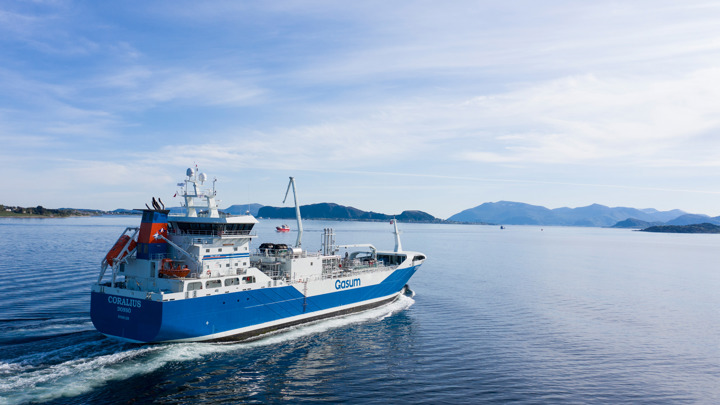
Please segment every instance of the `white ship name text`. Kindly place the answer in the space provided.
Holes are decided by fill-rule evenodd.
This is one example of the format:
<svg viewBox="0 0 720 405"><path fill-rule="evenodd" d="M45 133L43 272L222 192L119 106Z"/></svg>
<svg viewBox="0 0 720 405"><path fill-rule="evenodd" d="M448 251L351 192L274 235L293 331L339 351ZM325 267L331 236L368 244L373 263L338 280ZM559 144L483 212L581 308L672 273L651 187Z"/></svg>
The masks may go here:
<svg viewBox="0 0 720 405"><path fill-rule="evenodd" d="M115 296L109 296L108 299L108 303L130 307L141 308L142 304L141 300L124 298Z"/></svg>

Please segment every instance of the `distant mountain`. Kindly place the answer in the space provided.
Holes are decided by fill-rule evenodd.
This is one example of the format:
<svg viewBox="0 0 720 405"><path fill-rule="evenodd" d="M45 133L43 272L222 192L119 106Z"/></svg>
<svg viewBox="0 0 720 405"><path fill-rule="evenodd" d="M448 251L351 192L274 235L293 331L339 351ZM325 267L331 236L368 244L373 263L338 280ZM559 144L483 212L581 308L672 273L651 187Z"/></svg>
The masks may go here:
<svg viewBox="0 0 720 405"><path fill-rule="evenodd" d="M124 215L138 215L142 213L143 212L136 210L132 209L116 209L110 212L113 214Z"/></svg>
<svg viewBox="0 0 720 405"><path fill-rule="evenodd" d="M363 211L352 207L344 206L333 203L319 203L301 206L300 211L303 219L323 219L346 220L384 221L394 218L402 222L442 222L442 221L422 211L405 211L399 215L389 215L380 213ZM257 216L264 218L290 219L295 218L295 207L276 207L264 206L259 209Z"/></svg>
<svg viewBox="0 0 720 405"><path fill-rule="evenodd" d="M659 211L653 208L639 209L642 211L654 217L656 221L665 222L669 221L678 217L687 214L684 211L677 209L666 211Z"/></svg>
<svg viewBox="0 0 720 405"><path fill-rule="evenodd" d="M653 226L659 226L664 224L661 222L650 222L637 219L633 218L629 218L619 222L612 226L614 228L621 228L640 229L644 229Z"/></svg>
<svg viewBox="0 0 720 405"><path fill-rule="evenodd" d="M372 221L383 221L395 218L403 222L436 222L515 225L546 225L629 228L638 229L661 225L686 225L704 223L720 225L720 217L710 217L705 215L689 214L680 210L661 211L651 208L640 209L625 207L609 207L598 204L575 208L564 207L553 209L524 203L507 201L488 202L456 214L444 221L422 211L405 211L398 215L391 215L358 209L333 203L324 203L305 205L301 207L301 215L307 219L351 220ZM243 215L247 212L256 217L286 219L295 219L295 207L273 207L256 204L247 204L233 205L221 211L231 215ZM170 214L184 214L186 211L184 207L169 207ZM131 210L118 210L112 212L118 214L131 213Z"/></svg>
<svg viewBox="0 0 720 405"><path fill-rule="evenodd" d="M506 201L502 201L494 203L485 203L474 208L465 210L448 218L448 221L466 222L473 223L493 223L504 224L527 225L547 224L557 221L553 212L545 207L531 205L523 203Z"/></svg>
<svg viewBox="0 0 720 405"><path fill-rule="evenodd" d="M598 204L593 204L585 207L573 208L566 207L553 209L523 203L506 201L490 202L461 212L450 217L449 221L522 225L552 225L575 226L589 226L608 227L629 218L650 222L665 222L664 218L678 213L681 215L686 213L678 210L663 212L651 209L639 209L624 207L617 207L613 208Z"/></svg>
<svg viewBox="0 0 720 405"><path fill-rule="evenodd" d="M441 222L443 221L431 215L422 211L416 210L405 210L400 215L394 216L398 221L405 222Z"/></svg>
<svg viewBox="0 0 720 405"><path fill-rule="evenodd" d="M697 224L708 223L716 225L720 225L720 218L718 217L712 218L706 215L694 214L685 214L666 222L666 225L688 225Z"/></svg>
<svg viewBox="0 0 720 405"><path fill-rule="evenodd" d="M249 211L250 215L257 216L259 209L264 206L260 204L254 203L253 204L249 204L233 205L227 208L222 210L224 212L228 214L235 215L245 215Z"/></svg>
<svg viewBox="0 0 720 405"><path fill-rule="evenodd" d="M593 204L589 206L576 208L559 208L552 211L558 215L562 225L583 226L596 226L600 227L613 225L620 220L629 218L633 218L650 221L652 217L648 214L640 210L634 208L620 207L611 208L600 204Z"/></svg>
<svg viewBox="0 0 720 405"><path fill-rule="evenodd" d="M708 223L699 223L701 224L681 225L671 225L655 226L644 229L641 231L648 232L678 233L720 233L720 226L714 224Z"/></svg>

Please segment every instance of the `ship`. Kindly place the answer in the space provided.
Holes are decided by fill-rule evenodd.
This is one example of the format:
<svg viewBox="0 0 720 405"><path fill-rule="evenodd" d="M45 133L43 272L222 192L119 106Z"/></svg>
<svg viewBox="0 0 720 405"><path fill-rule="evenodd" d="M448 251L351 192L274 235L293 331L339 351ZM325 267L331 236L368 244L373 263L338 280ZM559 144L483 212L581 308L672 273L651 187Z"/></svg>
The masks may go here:
<svg viewBox="0 0 720 405"><path fill-rule="evenodd" d="M91 320L97 330L108 337L130 343L193 342L247 340L289 327L366 310L391 303L409 291L408 282L427 257L422 253L403 250L396 220L391 222L396 244L393 250L378 250L371 244L336 245L334 229L325 227L321 235L321 250L310 252L302 248L303 229L294 177L290 177L285 199L292 188L297 222L297 237L295 245L266 242L251 250L251 245L258 236L253 229L259 221L252 215L227 215L219 210L214 181L212 189L204 189L208 175L190 167L178 192L184 200L182 214L171 214L160 199L152 198L152 205L143 209L139 227L127 227L102 260L97 281L91 285Z"/></svg>
<svg viewBox="0 0 720 405"><path fill-rule="evenodd" d="M284 225L278 226L276 227L276 231L279 232L288 232L290 231L290 227L286 224L282 224Z"/></svg>

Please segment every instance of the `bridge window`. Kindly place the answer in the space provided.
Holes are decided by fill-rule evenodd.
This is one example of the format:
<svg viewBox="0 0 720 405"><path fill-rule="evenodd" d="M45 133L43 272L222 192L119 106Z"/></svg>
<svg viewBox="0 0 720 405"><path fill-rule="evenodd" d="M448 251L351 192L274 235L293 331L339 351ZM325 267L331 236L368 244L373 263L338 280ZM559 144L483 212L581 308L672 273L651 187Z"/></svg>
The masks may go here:
<svg viewBox="0 0 720 405"><path fill-rule="evenodd" d="M377 257L378 260L384 262L386 266L387 265L398 265L402 263L406 258L406 256L404 255L382 254L378 254Z"/></svg>
<svg viewBox="0 0 720 405"><path fill-rule="evenodd" d="M249 234L255 224L218 224L206 223L184 222L175 222L170 225L180 233L199 234L221 234L227 232L234 234Z"/></svg>
<svg viewBox="0 0 720 405"><path fill-rule="evenodd" d="M199 290L202 289L202 283L200 282L191 282L187 284L187 291Z"/></svg>

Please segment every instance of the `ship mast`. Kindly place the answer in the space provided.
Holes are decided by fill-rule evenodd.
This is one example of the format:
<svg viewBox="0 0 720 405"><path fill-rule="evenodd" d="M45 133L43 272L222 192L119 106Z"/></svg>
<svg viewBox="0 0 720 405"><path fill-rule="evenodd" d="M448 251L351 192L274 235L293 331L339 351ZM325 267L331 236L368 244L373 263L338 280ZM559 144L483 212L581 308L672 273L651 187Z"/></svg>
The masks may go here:
<svg viewBox="0 0 720 405"><path fill-rule="evenodd" d="M302 235L303 231L300 210L297 197L295 182L294 177L290 176L289 179L290 179L286 193L283 203L284 204L287 198L291 185L292 187L293 193L296 212L297 225L298 229L298 234L296 243L295 247L299 248L301 247Z"/></svg>
<svg viewBox="0 0 720 405"><path fill-rule="evenodd" d="M195 198L202 198L206 199L207 212L206 216L215 218L219 217L218 206L216 199L215 185L216 179L213 182L213 189L212 193L208 190L203 192L198 185L202 186L207 179L207 175L189 167L186 172L187 179L184 180L185 184L184 190L180 190L181 196L185 199L186 217L198 217L197 208L204 208L200 205L196 205ZM182 182L177 185L182 187Z"/></svg>
<svg viewBox="0 0 720 405"><path fill-rule="evenodd" d="M390 222L394 225L395 245L394 251L397 252L402 252L402 247L400 237L400 232L398 229L397 224L397 220L393 218Z"/></svg>

